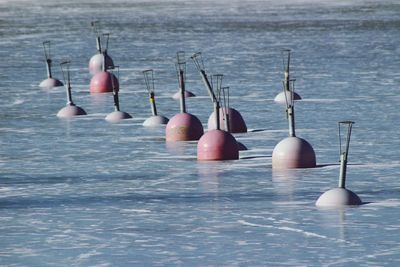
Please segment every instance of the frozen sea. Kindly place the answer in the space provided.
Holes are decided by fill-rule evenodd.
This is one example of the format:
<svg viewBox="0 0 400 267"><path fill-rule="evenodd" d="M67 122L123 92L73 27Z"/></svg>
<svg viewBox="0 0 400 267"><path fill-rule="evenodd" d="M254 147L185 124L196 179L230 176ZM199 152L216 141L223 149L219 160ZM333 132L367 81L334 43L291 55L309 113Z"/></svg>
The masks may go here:
<svg viewBox="0 0 400 267"><path fill-rule="evenodd" d="M343 0L334 1L294 0L242 1L130 1L126 0L94 1L84 0L50 1L0 0L0 266L400 266L400 122L399 118L400 50L400 3L396 0ZM176 52L184 49L187 56L202 51L208 73L224 73L224 85L231 88L231 106L240 111L246 121L250 132L234 136L250 149L240 152L240 160L220 162L197 162L195 141L166 146L164 128L146 129L141 124L151 114L141 70L153 68L155 72L158 113L170 117L179 112L179 103L170 97L178 88L174 65ZM284 107L272 101L282 88L282 66L281 49L292 48L292 77L296 78L296 90L305 100L295 103L297 134L311 143L317 155L318 168L278 172L271 169L271 154L274 146L289 134ZM90 27L91 20L99 20L102 32L110 32L109 54L120 67L121 108L135 117L120 124L108 124L103 118L113 110L112 95L89 95L88 61L95 52L95 36ZM356 208L324 210L315 207L315 201L322 192L337 186L339 167L337 124L340 120L355 120L350 147L347 187L357 193L366 204ZM42 41L51 40L55 78L62 78L59 61L70 58L73 98L76 104L86 109L88 116L67 121L59 120L55 115L65 104L65 89L42 90L37 86L46 76ZM187 59L187 88L198 96L187 100L188 111L198 117L205 127L212 105L193 63Z"/></svg>

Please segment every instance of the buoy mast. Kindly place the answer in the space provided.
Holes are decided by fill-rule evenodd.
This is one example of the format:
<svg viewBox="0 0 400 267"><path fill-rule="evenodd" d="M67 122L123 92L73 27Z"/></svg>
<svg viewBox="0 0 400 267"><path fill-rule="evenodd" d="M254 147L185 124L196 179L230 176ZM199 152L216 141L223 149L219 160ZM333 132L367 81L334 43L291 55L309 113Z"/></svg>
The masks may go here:
<svg viewBox="0 0 400 267"><path fill-rule="evenodd" d="M70 61L62 61L64 62L60 63L61 68L65 85L67 97L67 101L66 105L69 106L75 106L75 105L72 100L71 88L70 81L70 72L69 67Z"/></svg>
<svg viewBox="0 0 400 267"><path fill-rule="evenodd" d="M340 165L339 182L338 187L341 188L345 188L346 178L347 166L347 162L349 147L352 128L352 125L355 123L352 121L341 121L339 122L338 123L339 134L340 156ZM341 128L341 124L343 128L347 126L347 133L344 142L342 142Z"/></svg>
<svg viewBox="0 0 400 267"><path fill-rule="evenodd" d="M146 86L149 96L149 100L151 108L151 111L153 116L157 116L157 112L155 100L155 95L154 91L155 87L154 82L154 72L152 69L148 69L148 70L143 71L144 78Z"/></svg>
<svg viewBox="0 0 400 267"><path fill-rule="evenodd" d="M178 51L177 54L177 63L175 64L177 73L178 83L179 81L180 97L180 112L182 113L186 113L185 96L185 77L186 67L185 52L183 51Z"/></svg>

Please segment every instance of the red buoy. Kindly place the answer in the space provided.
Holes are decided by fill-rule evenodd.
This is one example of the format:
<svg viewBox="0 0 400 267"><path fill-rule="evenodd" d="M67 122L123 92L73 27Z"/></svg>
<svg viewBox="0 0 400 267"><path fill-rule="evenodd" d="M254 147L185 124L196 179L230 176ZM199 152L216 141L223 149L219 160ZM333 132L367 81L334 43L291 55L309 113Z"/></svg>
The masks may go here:
<svg viewBox="0 0 400 267"><path fill-rule="evenodd" d="M112 84L114 83L115 88L119 91L119 84L118 80L115 76L115 75L109 72L105 71L101 71L94 75L91 80L90 85L90 93L104 93L113 92L113 88Z"/></svg>
<svg viewBox="0 0 400 267"><path fill-rule="evenodd" d="M216 129L206 132L200 139L197 146L197 160L235 160L239 158L239 154L238 145L236 139L229 133L225 131Z"/></svg>

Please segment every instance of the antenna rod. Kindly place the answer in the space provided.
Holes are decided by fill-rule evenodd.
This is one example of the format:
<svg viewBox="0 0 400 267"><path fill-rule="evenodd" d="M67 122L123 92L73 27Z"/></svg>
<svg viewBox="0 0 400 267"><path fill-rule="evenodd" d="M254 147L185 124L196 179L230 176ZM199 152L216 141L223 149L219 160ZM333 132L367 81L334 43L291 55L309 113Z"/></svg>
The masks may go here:
<svg viewBox="0 0 400 267"><path fill-rule="evenodd" d="M51 65L52 62L50 54L50 41L44 41L43 44L44 52L46 60L46 64L47 74L48 78L52 78Z"/></svg>
<svg viewBox="0 0 400 267"><path fill-rule="evenodd" d="M225 121L225 130L228 132L230 132L230 124L229 107L229 87L226 87L222 88L222 89L224 104L224 108L223 106ZM225 91L226 89L227 93L225 93Z"/></svg>
<svg viewBox="0 0 400 267"><path fill-rule="evenodd" d="M151 108L152 114L153 116L157 116L157 111L156 107L155 98L154 87L155 89L154 82L154 73L152 69L148 69L148 70L143 71L144 78L147 90L149 94L149 100Z"/></svg>
<svg viewBox="0 0 400 267"><path fill-rule="evenodd" d="M186 113L185 98L185 85L184 76L184 72L181 68L179 71L180 90L180 105L181 113Z"/></svg>
<svg viewBox="0 0 400 267"><path fill-rule="evenodd" d="M284 85L285 91L289 91L290 90L289 86L290 86L289 68L290 64L290 50L288 49L281 52L283 53L287 52L287 60L286 65L284 61L284 69L285 67L284 74Z"/></svg>
<svg viewBox="0 0 400 267"><path fill-rule="evenodd" d="M345 188L346 177L347 167L347 161L351 134L352 126L355 123L351 121L343 121L339 122L339 132L340 150L341 154L340 155L340 165L339 182L338 187L341 188ZM341 148L341 144L340 125L342 124L346 124L348 125L347 138L345 146L346 146L344 151L342 153Z"/></svg>
<svg viewBox="0 0 400 267"><path fill-rule="evenodd" d="M75 105L72 100L71 86L70 83L70 74L69 67L70 61L65 61L60 64L64 79L66 91L67 97L67 101L66 105L69 106L73 106ZM63 68L63 65L67 65L67 68L66 73L67 71L66 75L65 72Z"/></svg>
<svg viewBox="0 0 400 267"><path fill-rule="evenodd" d="M289 88L290 96L287 95L285 91L285 97L286 101L287 109L286 109L289 127L289 136L291 137L295 137L295 121L294 102L294 81L296 80L291 80L292 82L292 89ZM285 87L285 83L284 81L284 85Z"/></svg>
<svg viewBox="0 0 400 267"><path fill-rule="evenodd" d="M111 72L110 74L112 87L113 91L114 107L115 111L120 111L119 94L119 90L116 88L114 80L114 74L113 76ZM117 69L117 75L119 80L119 66L115 66L110 68L111 69Z"/></svg>
<svg viewBox="0 0 400 267"><path fill-rule="evenodd" d="M204 69L204 66L200 51L197 53L193 54L191 57L194 62L196 66L196 67L200 73L203 81L210 97L213 102L217 101L217 99L214 93L211 85L209 81L206 73Z"/></svg>
<svg viewBox="0 0 400 267"><path fill-rule="evenodd" d="M94 32L96 33L96 43L97 51L100 53L102 53L101 41L101 37L99 33L99 30L96 25L99 22L97 21L92 21L91 24L92 27Z"/></svg>

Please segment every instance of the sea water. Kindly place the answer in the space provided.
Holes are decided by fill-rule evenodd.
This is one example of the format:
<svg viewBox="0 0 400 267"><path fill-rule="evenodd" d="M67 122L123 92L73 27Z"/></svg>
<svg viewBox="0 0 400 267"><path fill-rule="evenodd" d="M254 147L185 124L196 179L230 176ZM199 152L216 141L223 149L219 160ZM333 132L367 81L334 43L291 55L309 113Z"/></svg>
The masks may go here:
<svg viewBox="0 0 400 267"><path fill-rule="evenodd" d="M321 1L314 0L224 1L132 1L122 0L100 1L49 1L2 0L0 8L0 266L393 266L400 266L400 159L399 155L400 5L396 0L371 1L367 0ZM170 118L179 112L179 102L170 97L179 89L174 66L177 51L185 51L187 58L187 89L198 96L187 100L187 110L202 120L204 128L213 105L190 57L194 52L202 52L208 74L224 74L223 86L230 86L230 105L241 112L250 132L234 136L250 150L241 151L239 161L197 162L196 157L196 142L165 144L165 128L145 129L141 123L151 115L142 70L154 69L158 112ZM273 99L283 89L282 49L292 49L291 74L296 80L296 91L304 98L295 105L297 135L311 143L316 153L318 168L281 171L271 170L271 156L274 146L289 134L284 106L274 103ZM97 19L101 32L110 34L108 53L119 67L121 110L129 112L134 118L117 124L107 123L103 118L114 109L112 94L89 95L88 60L96 53L95 36L89 24ZM350 146L347 187L358 194L366 204L356 208L326 210L315 208L315 201L324 191L337 186L339 150L337 121L355 120ZM85 109L89 115L66 121L55 117L66 101L64 86L44 91L37 86L46 76L42 42L51 40L54 78L62 79L59 62L71 59L71 83L74 102Z"/></svg>

